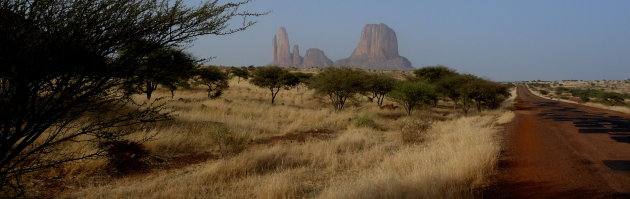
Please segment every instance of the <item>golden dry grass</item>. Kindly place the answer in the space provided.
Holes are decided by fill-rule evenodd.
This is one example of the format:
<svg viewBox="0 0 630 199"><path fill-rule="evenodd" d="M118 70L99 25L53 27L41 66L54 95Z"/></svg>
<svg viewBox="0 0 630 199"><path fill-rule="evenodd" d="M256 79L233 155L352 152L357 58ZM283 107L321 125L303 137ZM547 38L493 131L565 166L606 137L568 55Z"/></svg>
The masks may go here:
<svg viewBox="0 0 630 199"><path fill-rule="evenodd" d="M507 102L502 109L464 117L448 108L425 112L419 111L411 116L404 116L403 110L382 110L363 99L353 100L345 111L335 113L326 101L304 88L280 91L275 105L269 104L269 94L266 90L255 87L243 81L239 84L232 80L231 87L220 99L208 100L202 89L178 90L173 100L167 91L159 91L156 96L164 96L175 112L175 120L159 124L149 132L140 132L157 135L150 141L143 143L153 156L167 161L191 154L210 153L216 157L174 169L154 169L148 172L124 177L113 177L106 173L106 163L103 159L87 160L48 171L47 175L61 175L66 187L64 192L55 196L62 198L324 198L469 198L480 188L488 184L491 176L495 173L500 147L497 133L501 130L500 125L511 121L513 114L509 109L511 102ZM241 151L223 151L217 142L216 132L231 132L230 136L247 139L250 143ZM432 121L430 130L413 132L417 125L425 124L428 119ZM360 125L355 121L361 117L367 117L374 123L368 126ZM405 137L410 135L419 137L416 142L405 141ZM140 137L129 136L132 140ZM138 101L144 96L137 96Z"/></svg>

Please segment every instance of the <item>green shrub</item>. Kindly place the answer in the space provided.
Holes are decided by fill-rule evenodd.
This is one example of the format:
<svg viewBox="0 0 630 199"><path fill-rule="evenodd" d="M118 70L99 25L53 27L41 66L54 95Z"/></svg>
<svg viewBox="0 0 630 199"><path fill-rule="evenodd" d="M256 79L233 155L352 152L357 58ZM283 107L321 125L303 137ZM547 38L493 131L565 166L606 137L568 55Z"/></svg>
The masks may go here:
<svg viewBox="0 0 630 199"><path fill-rule="evenodd" d="M624 97L622 94L611 92L604 92L598 96L600 99L604 104L613 105L619 105L624 103Z"/></svg>
<svg viewBox="0 0 630 199"><path fill-rule="evenodd" d="M249 138L245 136L238 136L233 133L228 127L221 126L213 131L209 132L209 135L213 142L219 146L219 150L223 153L235 152L239 152L243 150L248 146L249 142Z"/></svg>
<svg viewBox="0 0 630 199"><path fill-rule="evenodd" d="M358 127L366 127L375 129L379 129L379 125L376 123L374 119L376 117L372 114L364 113L360 114L354 119L354 124Z"/></svg>
<svg viewBox="0 0 630 199"><path fill-rule="evenodd" d="M540 90L539 92L543 95L547 95L550 93L546 90Z"/></svg>

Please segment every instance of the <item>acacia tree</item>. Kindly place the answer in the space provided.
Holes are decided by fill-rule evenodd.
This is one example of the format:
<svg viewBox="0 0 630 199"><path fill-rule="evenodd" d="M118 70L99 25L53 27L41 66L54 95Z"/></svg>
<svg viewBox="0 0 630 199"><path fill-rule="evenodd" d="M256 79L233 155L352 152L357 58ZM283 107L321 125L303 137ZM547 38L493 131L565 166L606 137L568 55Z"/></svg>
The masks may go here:
<svg viewBox="0 0 630 199"><path fill-rule="evenodd" d="M252 77L250 80L251 83L259 87L265 88L270 90L271 96L271 103L273 104L275 103L275 99L278 93L282 88L287 89L297 86L300 82L298 78L294 75L285 69L275 66L270 66L268 67L264 67L254 70Z"/></svg>
<svg viewBox="0 0 630 199"><path fill-rule="evenodd" d="M249 1L221 4L216 0L204 3L196 7L187 7L182 0L95 0L91 1L69 0L40 1L32 0L9 0L0 2L0 113L0 192L9 198L14 192L7 189L15 186L22 174L50 167L66 162L103 154L104 150L90 151L69 151L63 148L65 143L72 142L93 145L102 140L118 139L134 131L124 128L168 118L158 105L129 103L131 99L122 94L124 80L136 72L138 62L154 50L166 47L175 47L202 35L223 35L242 31L256 23L248 20L234 29L228 29L229 23L235 17L258 16L262 14L237 10ZM143 41L152 45L138 46ZM123 49L129 49L134 46L133 50L121 53Z"/></svg>
<svg viewBox="0 0 630 199"><path fill-rule="evenodd" d="M349 99L362 92L365 91L365 79L366 75L363 71L347 68L326 68L324 71L313 77L309 83L309 87L315 90L318 94L326 95L331 101L336 111L340 111L344 108L345 102Z"/></svg>
<svg viewBox="0 0 630 199"><path fill-rule="evenodd" d="M394 86L397 80L393 78L384 74L370 74L366 76L365 83L365 91L369 94L368 98L372 101L375 99L378 106L382 106L384 99L386 94L393 90Z"/></svg>
<svg viewBox="0 0 630 199"><path fill-rule="evenodd" d="M440 80L435 83L436 88L438 93L445 97L449 98L453 103L453 109L455 110L456 109L458 104L461 100L462 95L461 88L465 84L467 80L466 79L463 75L455 74L456 75L451 75L440 79Z"/></svg>
<svg viewBox="0 0 630 199"><path fill-rule="evenodd" d="M439 65L435 66L429 66L418 69L413 72L416 76L416 77L425 81L429 83L433 83L437 82L445 77L458 74L453 70L445 66Z"/></svg>
<svg viewBox="0 0 630 199"><path fill-rule="evenodd" d="M229 73L237 77L237 83L240 83L240 79L242 78L246 80L249 78L249 71L247 68L243 67L232 67L231 69L230 67Z"/></svg>
<svg viewBox="0 0 630 199"><path fill-rule="evenodd" d="M205 67L198 69L196 73L197 75L197 83L202 84L208 87L207 89L208 97L209 99L213 99L217 98L222 95L223 91L229 87L228 82L228 75L216 67L212 66L208 66L210 67Z"/></svg>
<svg viewBox="0 0 630 199"><path fill-rule="evenodd" d="M197 63L192 57L192 56L180 50L172 48L161 48L153 51L148 54L145 59L141 60L135 73L128 80L131 88L134 88L139 91L146 94L147 99L151 99L152 93L161 85L169 89L173 97L173 95L178 83L188 80L193 74Z"/></svg>
<svg viewBox="0 0 630 199"><path fill-rule="evenodd" d="M395 85L393 90L387 94L388 97L399 104L404 107L409 116L417 106L431 103L436 97L435 90L433 86L425 82L421 81L403 81Z"/></svg>
<svg viewBox="0 0 630 199"><path fill-rule="evenodd" d="M507 87L498 83L490 81L477 77L473 75L465 74L466 75L461 75L463 79L463 83L458 89L463 110L467 113L472 105L475 105L477 111L481 112L483 106L492 109L498 108L501 102L511 95L510 94Z"/></svg>

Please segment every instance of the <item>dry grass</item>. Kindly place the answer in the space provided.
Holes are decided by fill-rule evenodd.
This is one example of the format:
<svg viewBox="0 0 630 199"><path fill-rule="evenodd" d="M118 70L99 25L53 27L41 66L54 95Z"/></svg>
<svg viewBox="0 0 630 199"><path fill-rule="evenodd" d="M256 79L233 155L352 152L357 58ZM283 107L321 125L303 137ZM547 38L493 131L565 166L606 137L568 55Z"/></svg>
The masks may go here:
<svg viewBox="0 0 630 199"><path fill-rule="evenodd" d="M325 100L314 96L312 92L304 88L281 91L275 105L268 103L269 93L242 81L239 85L233 80L230 88L219 100L206 100L203 90L178 90L174 99L167 98L167 104L172 107L176 115L175 120L159 124L149 132L140 132L157 135L152 141L142 143L152 156L167 161L193 154L210 153L216 157L175 169L156 169L140 174L123 177L114 177L107 174L104 160L88 160L48 171L47 176L54 172L64 171L61 182L73 182L66 185L66 191L56 196L62 198L324 198L416 198L420 196L430 198L466 198L472 196L476 190L486 185L494 173L500 149L497 133L501 124L511 121L510 101L500 110L463 117L449 108L437 109L429 113L420 111L411 116L404 116L403 110L382 110L362 99L355 100L342 112L336 114ZM247 140L241 150L225 150L224 140ZM167 91L158 91L157 96L171 96ZM140 137L129 136L132 140ZM140 101L144 96L136 96Z"/></svg>

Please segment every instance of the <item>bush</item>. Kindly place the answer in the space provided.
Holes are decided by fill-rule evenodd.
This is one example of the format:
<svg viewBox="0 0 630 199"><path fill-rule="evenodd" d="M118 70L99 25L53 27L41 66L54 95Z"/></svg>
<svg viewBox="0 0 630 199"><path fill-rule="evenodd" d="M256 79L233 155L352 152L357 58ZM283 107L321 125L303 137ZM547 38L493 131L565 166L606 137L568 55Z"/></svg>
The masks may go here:
<svg viewBox="0 0 630 199"><path fill-rule="evenodd" d="M405 121L404 120L404 124L401 129L401 137L403 142L406 143L412 143L421 142L425 139L425 135L431 127L433 123L433 121L427 118L412 118L412 119Z"/></svg>
<svg viewBox="0 0 630 199"><path fill-rule="evenodd" d="M146 166L146 164L143 160L149 153L141 144L136 142L130 141L110 141L106 142L100 143L100 148L104 149L106 153L106 157L108 158L108 165L119 173L126 174L144 169Z"/></svg>
<svg viewBox="0 0 630 199"><path fill-rule="evenodd" d="M543 95L547 95L550 93L546 90L540 90L539 92Z"/></svg>
<svg viewBox="0 0 630 199"><path fill-rule="evenodd" d="M245 136L239 136L235 135L229 128L223 126L219 126L216 130L209 132L209 135L213 142L219 146L219 149L222 153L239 152L243 150L248 146L250 139Z"/></svg>
<svg viewBox="0 0 630 199"><path fill-rule="evenodd" d="M604 92L598 96L604 104L613 105L617 105L624 104L624 97L622 94L611 92Z"/></svg>
<svg viewBox="0 0 630 199"><path fill-rule="evenodd" d="M374 121L375 116L373 114L363 113L361 114L359 114L354 120L354 124L358 127L366 127L375 129L379 129L379 125Z"/></svg>

